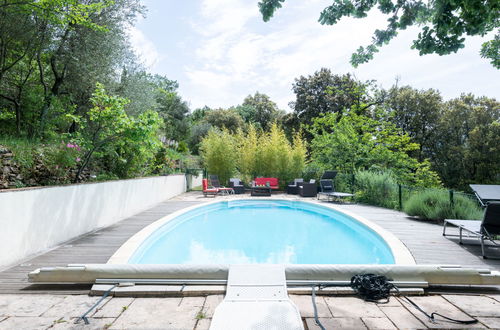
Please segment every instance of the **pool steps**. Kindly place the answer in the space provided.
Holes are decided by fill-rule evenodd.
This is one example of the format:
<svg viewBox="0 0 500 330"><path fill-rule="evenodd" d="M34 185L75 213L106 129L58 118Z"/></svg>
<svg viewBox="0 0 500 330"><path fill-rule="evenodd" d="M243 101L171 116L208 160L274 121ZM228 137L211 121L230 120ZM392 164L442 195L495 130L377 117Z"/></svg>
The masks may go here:
<svg viewBox="0 0 500 330"><path fill-rule="evenodd" d="M288 297L284 265L257 265L230 265L228 274L226 294L224 300L216 308L210 326L210 330L255 329L280 329L303 330L303 324L297 307Z"/></svg>

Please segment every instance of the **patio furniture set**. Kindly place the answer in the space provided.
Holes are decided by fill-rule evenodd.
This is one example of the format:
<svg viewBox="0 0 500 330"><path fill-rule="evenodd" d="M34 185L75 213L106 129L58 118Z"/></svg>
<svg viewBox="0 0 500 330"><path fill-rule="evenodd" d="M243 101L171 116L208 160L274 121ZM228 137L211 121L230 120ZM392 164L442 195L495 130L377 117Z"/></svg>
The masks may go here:
<svg viewBox="0 0 500 330"><path fill-rule="evenodd" d="M252 181L250 186L246 188L242 181L236 178L229 179L229 187L221 186L217 175L210 175L208 179L203 179L203 193L205 197L210 196L233 194L242 194L250 190L251 196L271 196L272 192L279 190L279 182L278 178L266 177L268 178L256 178ZM338 172L335 171L326 171L320 179L320 186L317 185L316 180L312 179L306 182L301 178L296 179L286 186L286 194L300 195L302 197L317 197L319 201L321 196L325 196L327 201L340 201L353 196L353 194L335 191L333 180Z"/></svg>

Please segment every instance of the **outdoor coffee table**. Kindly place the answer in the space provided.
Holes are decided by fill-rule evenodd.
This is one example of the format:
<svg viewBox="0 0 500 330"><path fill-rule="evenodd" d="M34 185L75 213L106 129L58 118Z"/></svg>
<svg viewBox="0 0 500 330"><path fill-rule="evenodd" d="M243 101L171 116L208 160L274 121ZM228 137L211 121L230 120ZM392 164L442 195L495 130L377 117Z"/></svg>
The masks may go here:
<svg viewBox="0 0 500 330"><path fill-rule="evenodd" d="M262 186L251 187L251 196L271 196L271 189L270 187Z"/></svg>

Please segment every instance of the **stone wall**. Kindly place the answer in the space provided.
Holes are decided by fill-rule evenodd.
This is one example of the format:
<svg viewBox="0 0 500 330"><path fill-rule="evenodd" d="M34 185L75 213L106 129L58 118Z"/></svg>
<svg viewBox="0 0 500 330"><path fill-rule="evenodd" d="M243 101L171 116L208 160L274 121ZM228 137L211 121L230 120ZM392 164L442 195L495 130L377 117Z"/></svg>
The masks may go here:
<svg viewBox="0 0 500 330"><path fill-rule="evenodd" d="M11 150L10 150L5 147L0 145L0 189L14 188L23 182L23 178L20 172L20 167L15 163L13 159L14 155Z"/></svg>

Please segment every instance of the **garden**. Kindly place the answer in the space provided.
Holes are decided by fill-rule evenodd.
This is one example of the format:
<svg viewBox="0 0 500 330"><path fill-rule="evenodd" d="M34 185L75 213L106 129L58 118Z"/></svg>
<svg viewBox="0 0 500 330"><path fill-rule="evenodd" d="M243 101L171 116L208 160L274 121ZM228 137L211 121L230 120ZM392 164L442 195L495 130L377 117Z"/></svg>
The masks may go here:
<svg viewBox="0 0 500 330"><path fill-rule="evenodd" d="M313 74L297 76L290 87L294 95L287 110L279 108L269 95L256 91L229 107L190 107L190 102L181 96L178 82L166 76L150 73L134 53L128 40L127 27L143 14L144 7L137 1L93 2L88 4L72 1L41 1L36 6L29 1L13 6L7 5L0 8L3 16L0 39L3 43L0 62L0 189L5 189L122 179L185 172L200 168L218 176L224 185L234 176L247 182L256 177L278 177L282 188L295 178L318 179L325 170L339 171L335 183L337 190L353 192L357 202L404 210L410 215L428 219L459 218L480 218L481 210L469 193L469 183L500 184L500 103L495 99L463 92L459 97L445 100L439 91L395 84L389 88L383 88L374 80L361 80L350 74L337 73L327 68L318 68Z"/></svg>

